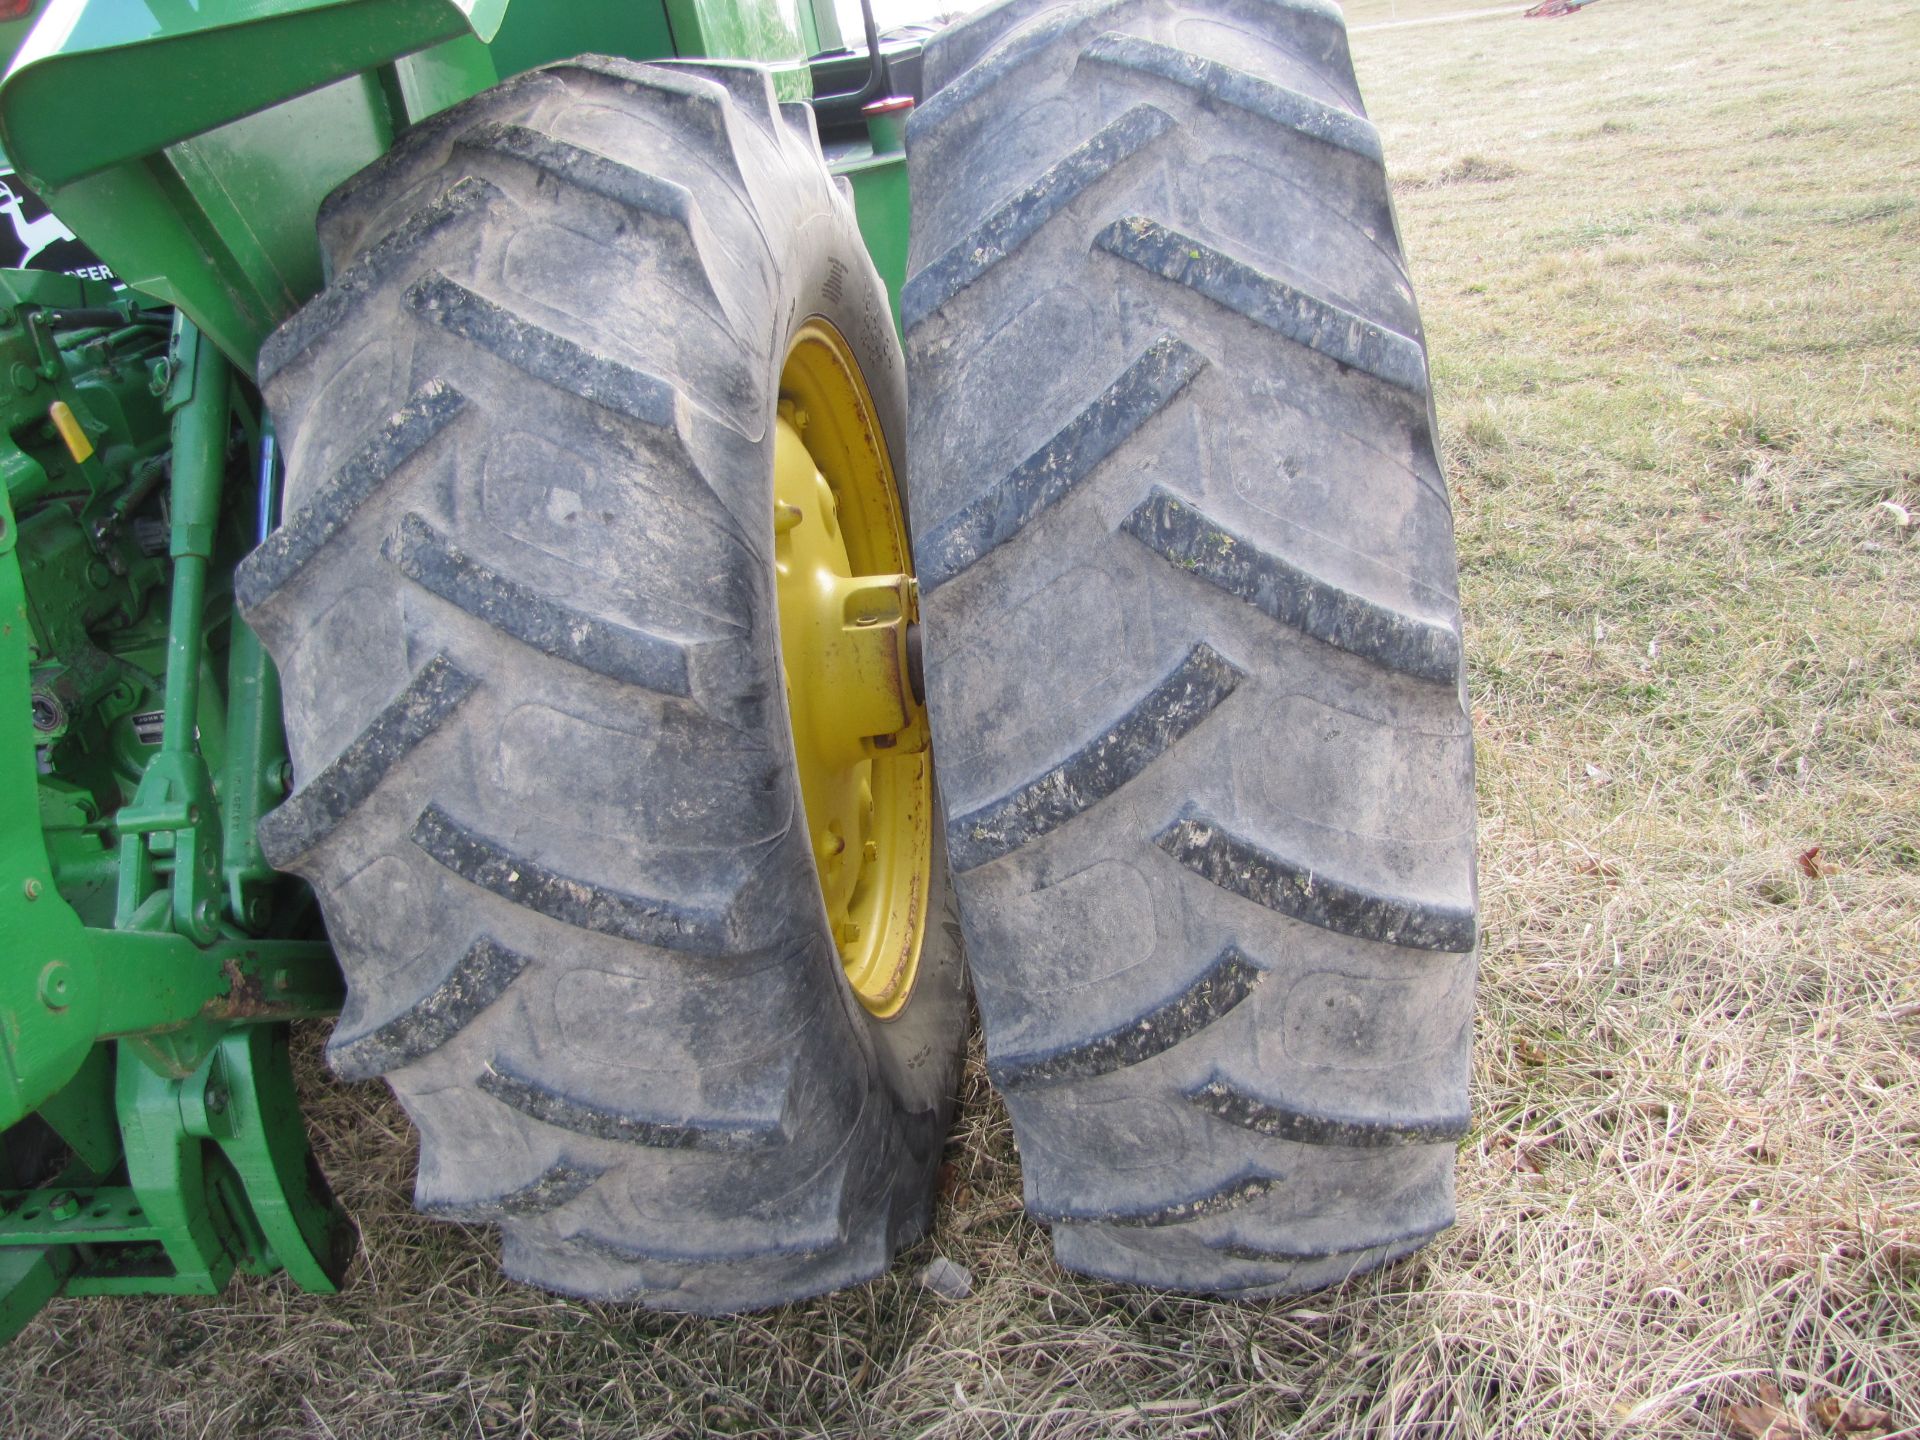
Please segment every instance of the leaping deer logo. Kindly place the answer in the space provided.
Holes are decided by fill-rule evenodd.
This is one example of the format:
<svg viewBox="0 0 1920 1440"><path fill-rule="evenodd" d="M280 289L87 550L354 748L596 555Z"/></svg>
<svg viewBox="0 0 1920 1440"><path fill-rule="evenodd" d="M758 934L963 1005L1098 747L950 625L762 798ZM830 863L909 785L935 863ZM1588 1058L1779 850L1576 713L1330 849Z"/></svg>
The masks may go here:
<svg viewBox="0 0 1920 1440"><path fill-rule="evenodd" d="M6 214L24 252L14 264L21 269L28 266L39 253L53 243L74 240L76 236L58 217L50 213L29 220L23 215L20 197L5 182L0 182L0 211Z"/></svg>

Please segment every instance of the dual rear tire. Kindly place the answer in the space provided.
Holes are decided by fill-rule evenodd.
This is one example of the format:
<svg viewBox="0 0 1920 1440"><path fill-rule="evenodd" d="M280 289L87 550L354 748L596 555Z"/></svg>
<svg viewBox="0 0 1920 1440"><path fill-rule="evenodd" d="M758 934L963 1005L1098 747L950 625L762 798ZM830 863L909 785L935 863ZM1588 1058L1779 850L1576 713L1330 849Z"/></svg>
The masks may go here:
<svg viewBox="0 0 1920 1440"><path fill-rule="evenodd" d="M298 790L261 830L271 859L314 885L350 987L328 1054L343 1077L386 1077L421 1132L416 1202L427 1213L500 1224L506 1273L569 1294L712 1312L757 1308L870 1279L925 1229L967 1024L963 970L940 863L925 750L889 762L919 797L918 826L874 864L896 864L911 905L867 932L892 945L889 966L847 938L859 884L840 886L837 925L806 813L781 646L776 454L811 404L816 438L852 397L818 468L879 473L903 452L904 380L885 302L847 201L827 176L808 109L777 104L765 73L746 67L645 66L586 57L521 76L423 125L328 201L320 222L334 281L269 341L259 371L289 462L285 522L236 576L239 601L280 665ZM858 502L859 475L829 472L819 525ZM868 839L852 814L837 870L857 880ZM869 763L869 799L885 810L887 789ZM857 959L885 973L863 994ZM903 516L890 565L906 569Z"/></svg>
<svg viewBox="0 0 1920 1440"><path fill-rule="evenodd" d="M939 34L925 54L930 94L907 126L915 228L903 305L910 386L909 469L926 628L928 700L950 818L948 844L991 1075L1011 1109L1029 1211L1049 1223L1061 1263L1092 1275L1164 1287L1257 1295L1318 1287L1410 1252L1453 1220L1453 1145L1465 1131L1476 937L1471 753L1450 511L1436 449L1424 344L1374 131L1360 104L1339 12L1314 0L1007 0Z"/></svg>
<svg viewBox="0 0 1920 1440"><path fill-rule="evenodd" d="M935 37L908 139L915 208L904 361L846 197L827 176L810 116L749 68L582 59L523 75L420 126L322 209L333 280L262 352L261 379L289 460L286 522L236 577L239 601L281 666L298 790L262 827L271 858L315 886L350 987L328 1054L345 1077L385 1076L421 1130L420 1208L501 1225L507 1273L565 1293L711 1312L759 1308L869 1279L924 1229L965 1038L964 930L994 1078L1012 1109L1029 1204L1071 1269L1174 1288L1250 1294L1314 1287L1406 1253L1451 1219L1451 1143L1463 1130L1474 949L1471 778L1448 509L1434 448L1423 345L1378 158L1333 13L1258 0L1009 0ZM908 506L925 628L927 714L909 684Z"/></svg>

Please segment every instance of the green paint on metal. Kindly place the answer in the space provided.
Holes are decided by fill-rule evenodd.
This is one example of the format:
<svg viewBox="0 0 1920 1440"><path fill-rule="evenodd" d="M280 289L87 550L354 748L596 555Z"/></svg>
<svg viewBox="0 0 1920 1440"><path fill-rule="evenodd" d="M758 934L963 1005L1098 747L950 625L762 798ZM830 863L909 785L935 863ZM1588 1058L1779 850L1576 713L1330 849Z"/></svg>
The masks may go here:
<svg viewBox="0 0 1920 1440"><path fill-rule="evenodd" d="M119 932L86 928L49 886L36 899L44 914L25 915L25 904L0 894L0 926L17 946L0 966L0 1012L8 1019L0 1059L0 1130L34 1112L74 1078L98 1039L137 1035L150 1054L174 1056L163 1063L175 1074L192 1067L228 1027L332 1014L342 999L337 968L329 948L321 941L228 939L202 949L178 934Z"/></svg>
<svg viewBox="0 0 1920 1440"><path fill-rule="evenodd" d="M116 928L131 930L171 928L199 944L209 944L220 932L221 810L197 736L208 575L219 512L230 418L228 362L213 345L202 343L192 324L179 316L171 355L173 432L170 493L172 578L163 705L164 726L160 749L148 763L135 796L114 817L120 843ZM171 867L167 889L157 888L162 861Z"/></svg>
<svg viewBox="0 0 1920 1440"><path fill-rule="evenodd" d="M417 122L493 85L505 72L499 71L489 48L473 35L462 36L397 60L384 70L390 71L401 101L397 108L389 98L387 119L394 130Z"/></svg>
<svg viewBox="0 0 1920 1440"><path fill-rule="evenodd" d="M108 1175L122 1155L121 1137L114 1121L112 1069L109 1048L101 1044L94 1047L77 1073L62 1089L39 1106L38 1115L72 1151L78 1164L94 1176Z"/></svg>
<svg viewBox="0 0 1920 1440"><path fill-rule="evenodd" d="M312 231L320 202L331 189L385 152L393 134L386 97L374 77L361 75L207 134L40 193L116 274L142 293L185 310L243 372L250 373L262 339L321 286L321 262ZM443 87L420 103L444 103ZM0 89L0 116L10 93Z"/></svg>
<svg viewBox="0 0 1920 1440"><path fill-rule="evenodd" d="M123 1047L117 1061L116 1096L119 1124L125 1146L127 1179L139 1202L141 1230L149 1232L163 1250L174 1292L215 1294L229 1279L235 1264L233 1228L211 1190L207 1150L200 1137L189 1132L182 1113L182 1094L192 1089L203 1093L210 1079L196 1074L179 1081L155 1073ZM0 1241L11 1238L0 1228Z"/></svg>
<svg viewBox="0 0 1920 1440"><path fill-rule="evenodd" d="M72 1262L72 1253L66 1250L34 1249L0 1249L0 1345L10 1341L60 1289L67 1268Z"/></svg>
<svg viewBox="0 0 1920 1440"><path fill-rule="evenodd" d="M777 95L783 100L805 100L811 97L811 77L805 59L818 48L818 29L811 7L798 0L755 0L754 4L732 0L665 0L676 53L681 56L761 62L772 72Z"/></svg>
<svg viewBox="0 0 1920 1440"><path fill-rule="evenodd" d="M216 1293L236 1268L263 1275L283 1268L303 1289L336 1291L356 1242L353 1227L310 1162L295 1098L285 1028L263 1026L230 1033L189 1074L174 1077L154 1071L123 1043L116 1058L103 1048L100 1066L113 1065L112 1111L126 1152L111 1176L81 1167L33 1188L0 1191L0 1341L54 1294Z"/></svg>
<svg viewBox="0 0 1920 1440"><path fill-rule="evenodd" d="M277 876L264 857L256 834L260 817L287 795L289 774L278 676L256 635L237 615L230 620L226 700L226 779L221 792L223 876L227 911L244 927L258 931L269 919L269 892Z"/></svg>
<svg viewBox="0 0 1920 1440"><path fill-rule="evenodd" d="M835 160L830 167L834 173L846 176L852 184L857 218L864 243L888 291L896 331L901 327L900 294L906 278L909 229L909 196L903 141L906 108L869 115L869 144Z"/></svg>
<svg viewBox="0 0 1920 1440"><path fill-rule="evenodd" d="M251 832L260 812L284 792L285 755L274 670L230 609L229 572L272 509L234 476L272 480L271 445L222 354L180 316L170 329L131 297L59 275L0 271L0 759L0 1080L0 1129L43 1126L64 1143L67 1169L52 1175L10 1173L12 1144L0 1162L0 1333L12 1331L51 1293L211 1292L236 1266L262 1273L281 1267L308 1288L332 1288L351 1232L311 1168L286 1056L286 1020L338 1010L341 977L325 941L251 936L277 922L297 881L271 874Z"/></svg>
<svg viewBox="0 0 1920 1440"><path fill-rule="evenodd" d="M638 4L631 0L569 0L561 5L519 2L510 4L489 49L501 79L556 60L591 52L639 59L675 54L674 38L661 0Z"/></svg>
<svg viewBox="0 0 1920 1440"><path fill-rule="evenodd" d="M283 1026L258 1026L227 1035L216 1055L227 1091L224 1113L208 1113L208 1134L217 1140L237 1178L254 1226L266 1246L255 1260L262 1270L284 1269L292 1281L309 1291L329 1294L338 1288L355 1243L355 1230L310 1159L288 1056L287 1028Z"/></svg>
<svg viewBox="0 0 1920 1440"><path fill-rule="evenodd" d="M493 84L497 74L483 41L496 28L506 0L211 0L158 21L145 4L92 0L70 28L56 11L34 33L0 87L0 140L22 177L118 276L141 292L184 309L241 369L250 374L260 341L322 284L313 222L323 196L385 151L397 130Z"/></svg>
<svg viewBox="0 0 1920 1440"><path fill-rule="evenodd" d="M42 193L204 133L292 98L361 74L423 49L465 36L492 39L508 0L200 0L196 5L151 5L142 0L94 0L54 7L21 47L0 97L0 140L19 171Z"/></svg>

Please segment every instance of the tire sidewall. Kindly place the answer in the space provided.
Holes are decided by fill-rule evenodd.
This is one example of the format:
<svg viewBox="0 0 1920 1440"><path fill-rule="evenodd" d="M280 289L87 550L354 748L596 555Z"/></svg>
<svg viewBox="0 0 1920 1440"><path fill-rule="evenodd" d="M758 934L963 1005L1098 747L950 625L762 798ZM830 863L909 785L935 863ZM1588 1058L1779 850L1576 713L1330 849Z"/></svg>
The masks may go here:
<svg viewBox="0 0 1920 1440"><path fill-rule="evenodd" d="M816 317L833 325L847 342L870 393L894 471L903 510L908 503L905 484L907 400L905 362L886 291L868 256L851 206L823 173L817 207L793 230L782 274L790 278L771 351L776 376L801 328ZM856 998L842 971L837 982L850 1018L871 1047L874 1067L902 1112L918 1119L910 1137L917 1151L939 1152L953 1110L968 1018L966 980L958 917L948 878L944 841L945 817L934 772L933 848L920 967L909 1003L891 1019L875 1018ZM818 918L821 934L828 934L823 905Z"/></svg>

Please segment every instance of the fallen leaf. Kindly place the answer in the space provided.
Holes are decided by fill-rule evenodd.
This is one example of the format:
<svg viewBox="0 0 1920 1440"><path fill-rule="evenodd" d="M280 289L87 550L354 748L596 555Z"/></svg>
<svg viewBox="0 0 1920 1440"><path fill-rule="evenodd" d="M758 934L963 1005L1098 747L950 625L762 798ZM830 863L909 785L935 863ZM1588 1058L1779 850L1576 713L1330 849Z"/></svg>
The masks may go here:
<svg viewBox="0 0 1920 1440"><path fill-rule="evenodd" d="M1516 1036L1511 1045L1516 1057L1526 1064L1537 1066L1547 1064L1551 1057L1546 1049L1524 1036Z"/></svg>
<svg viewBox="0 0 1920 1440"><path fill-rule="evenodd" d="M1763 1381L1756 1386L1757 1400L1751 1404L1730 1404L1725 1407L1724 1416L1730 1429L1743 1440L1806 1440L1806 1433L1784 1408L1781 1393L1772 1383Z"/></svg>
<svg viewBox="0 0 1920 1440"><path fill-rule="evenodd" d="M1801 853L1798 857L1799 869L1809 878L1819 878L1832 874L1836 867L1823 859L1822 846L1816 845Z"/></svg>
<svg viewBox="0 0 1920 1440"><path fill-rule="evenodd" d="M1584 768L1586 775L1590 781L1597 785L1606 785L1614 779L1611 773L1604 769L1591 763L1587 763Z"/></svg>
<svg viewBox="0 0 1920 1440"><path fill-rule="evenodd" d="M1832 1434L1862 1436L1885 1433L1891 1426L1892 1418L1888 1411L1870 1407L1857 1400L1845 1400L1832 1396L1823 1396L1813 1404L1814 1417Z"/></svg>

